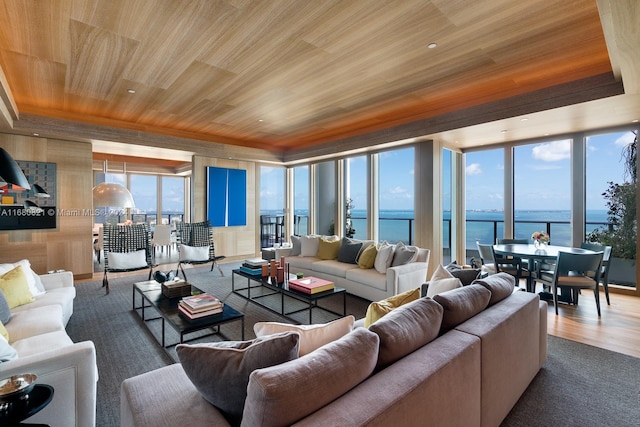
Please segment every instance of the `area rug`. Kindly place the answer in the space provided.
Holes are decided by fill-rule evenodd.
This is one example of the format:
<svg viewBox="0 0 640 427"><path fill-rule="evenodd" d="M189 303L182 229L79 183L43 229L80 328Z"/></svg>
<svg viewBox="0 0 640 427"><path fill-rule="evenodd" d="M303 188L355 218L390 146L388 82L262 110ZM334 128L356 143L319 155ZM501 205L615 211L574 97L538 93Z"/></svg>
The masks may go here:
<svg viewBox="0 0 640 427"><path fill-rule="evenodd" d="M636 426L640 416L640 359L550 336L548 360L503 423L505 427L544 426ZM66 329L74 342L92 340L96 345L99 376L97 414L97 427L119 426L120 386L124 379L173 363L177 360L174 349L163 350L160 345L160 321L150 322L147 328L140 319L139 312L132 310L132 282L147 280L145 274L110 279L110 294L106 296L100 281L76 283L77 295L74 305L74 313ZM247 301L231 292L231 270L239 264L224 264L224 278L216 271L211 272L208 267L199 267L186 270L189 281L206 291L213 293L245 314L245 339L254 338L253 324L258 321L290 321L269 310ZM360 318L364 316L369 301L348 295L346 312ZM241 339L239 321L222 326L223 333L230 339ZM314 310L314 324L332 320L336 316ZM341 310L342 298L325 300L332 309ZM177 334L167 327L167 342L175 342L179 339ZM202 338L208 342L222 339L215 336ZM307 314L301 312L299 322L305 322ZM243 285L237 280L246 280L236 276L236 286ZM277 299L272 302L277 310Z"/></svg>

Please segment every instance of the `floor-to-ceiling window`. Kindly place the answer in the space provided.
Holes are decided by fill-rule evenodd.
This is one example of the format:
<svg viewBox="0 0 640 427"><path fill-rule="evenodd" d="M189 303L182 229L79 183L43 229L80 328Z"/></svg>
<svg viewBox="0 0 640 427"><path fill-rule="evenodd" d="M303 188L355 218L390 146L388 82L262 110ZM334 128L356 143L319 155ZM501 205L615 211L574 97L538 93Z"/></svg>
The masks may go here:
<svg viewBox="0 0 640 427"><path fill-rule="evenodd" d="M162 222L171 224L183 220L185 207L185 178L179 177L161 176L161 200Z"/></svg>
<svg viewBox="0 0 640 427"><path fill-rule="evenodd" d="M350 217L345 220L346 228L352 230L352 237L363 239L367 239L367 193L368 189L367 170L367 156L357 156L345 159L345 198L350 207L349 212Z"/></svg>
<svg viewBox="0 0 640 427"><path fill-rule="evenodd" d="M393 243L400 241L406 244L413 243L415 234L413 229L414 221L414 166L415 151L413 147L385 151L377 154L378 165L378 240Z"/></svg>
<svg viewBox="0 0 640 427"><path fill-rule="evenodd" d="M513 181L514 221L514 238L522 238L531 239L532 232L543 231L549 234L551 243L556 245L571 246L572 241L570 225L571 213L571 181L570 177L571 165L571 140L565 139L514 147L514 177Z"/></svg>
<svg viewBox="0 0 640 427"><path fill-rule="evenodd" d="M447 264L451 262L453 241L452 237L453 223L452 213L453 175L452 160L453 162L453 153L447 149L442 149L442 165L443 169L442 176L442 204L443 230L442 234L443 238L442 254L443 258L443 263Z"/></svg>
<svg viewBox="0 0 640 427"><path fill-rule="evenodd" d="M293 200L293 221L294 227L293 234L298 235L305 235L309 233L309 208L310 204L309 169L309 165L304 165L302 166L297 166L293 168L293 182L292 184L294 197Z"/></svg>
<svg viewBox="0 0 640 427"><path fill-rule="evenodd" d="M478 253L476 243L493 244L496 238L504 235L504 148L465 153L466 209L466 253L468 259Z"/></svg>
<svg viewBox="0 0 640 427"><path fill-rule="evenodd" d="M260 166L260 238L262 247L269 247L275 244L280 244L284 243L286 234L284 217L285 197L285 169L280 167Z"/></svg>
<svg viewBox="0 0 640 427"><path fill-rule="evenodd" d="M136 206L132 211L132 220L135 222L145 222L149 224L155 224L157 219L157 215L158 193L157 189L158 175L150 175L130 174L130 190L134 198Z"/></svg>

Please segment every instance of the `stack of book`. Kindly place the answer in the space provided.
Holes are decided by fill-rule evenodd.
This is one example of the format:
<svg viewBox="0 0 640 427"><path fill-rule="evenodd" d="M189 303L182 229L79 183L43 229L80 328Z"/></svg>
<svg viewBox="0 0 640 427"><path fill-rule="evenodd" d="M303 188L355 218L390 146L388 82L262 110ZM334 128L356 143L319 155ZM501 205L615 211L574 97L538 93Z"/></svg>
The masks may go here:
<svg viewBox="0 0 640 427"><path fill-rule="evenodd" d="M314 294L322 292L329 291L334 289L334 283L323 279L312 277L305 277L307 278L289 280L289 289L309 294Z"/></svg>
<svg viewBox="0 0 640 427"><path fill-rule="evenodd" d="M216 297L206 293L196 295L186 296L178 303L178 308L181 314L190 319L196 319L223 312L223 303Z"/></svg>
<svg viewBox="0 0 640 427"><path fill-rule="evenodd" d="M253 275L262 276L262 266L268 264L268 261L261 258L254 258L252 259L246 259L241 266L240 270L246 273Z"/></svg>

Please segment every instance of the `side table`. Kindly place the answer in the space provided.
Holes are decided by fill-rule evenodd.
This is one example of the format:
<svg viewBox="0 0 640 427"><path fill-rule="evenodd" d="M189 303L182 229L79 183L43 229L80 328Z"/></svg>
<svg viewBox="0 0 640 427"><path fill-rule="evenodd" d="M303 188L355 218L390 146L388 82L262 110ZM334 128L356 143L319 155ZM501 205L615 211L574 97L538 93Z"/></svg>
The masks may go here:
<svg viewBox="0 0 640 427"><path fill-rule="evenodd" d="M44 424L23 423L22 421L34 415L46 407L52 400L54 393L53 387L43 384L36 384L29 394L29 398L27 403L25 406L4 412L0 412L0 425L5 426L16 426L49 427L48 425Z"/></svg>

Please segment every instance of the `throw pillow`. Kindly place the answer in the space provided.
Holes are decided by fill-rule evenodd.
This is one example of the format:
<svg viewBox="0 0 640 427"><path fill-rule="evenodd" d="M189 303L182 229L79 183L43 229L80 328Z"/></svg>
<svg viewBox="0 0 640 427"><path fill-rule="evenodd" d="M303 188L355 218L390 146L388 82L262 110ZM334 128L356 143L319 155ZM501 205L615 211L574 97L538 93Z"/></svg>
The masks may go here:
<svg viewBox="0 0 640 427"><path fill-rule="evenodd" d="M0 275L14 269L16 266L21 265L26 276L29 289L31 293L34 297L45 293L45 290L39 275L34 272L31 268L31 265L28 259L24 259L14 263L10 263L0 264Z"/></svg>
<svg viewBox="0 0 640 427"><path fill-rule="evenodd" d="M451 277L453 278L448 278L431 281L430 280L426 295L428 297L432 297L438 294L454 289L458 288L463 286L459 278Z"/></svg>
<svg viewBox="0 0 640 427"><path fill-rule="evenodd" d="M403 265L413 261L417 258L418 254L417 248L414 246L407 246L402 242L398 242L395 248L391 264L392 267L397 266Z"/></svg>
<svg viewBox="0 0 640 427"><path fill-rule="evenodd" d="M367 309L364 326L367 328L375 322L384 316L402 305L420 298L420 288L415 288L415 289L404 292L377 302L372 302Z"/></svg>
<svg viewBox="0 0 640 427"><path fill-rule="evenodd" d="M289 253L289 256L300 256L301 252L301 241L300 237L295 235L291 235L291 239L292 247Z"/></svg>
<svg viewBox="0 0 640 427"><path fill-rule="evenodd" d="M377 368L379 369L393 363L408 354L428 343L437 337L441 326L443 309L441 305L429 298L419 298L398 308L371 325L368 329L380 336L380 344Z"/></svg>
<svg viewBox="0 0 640 427"><path fill-rule="evenodd" d="M364 249L361 253L358 259L358 266L363 269L370 269L374 267L375 260L377 255L377 249L375 245L371 245Z"/></svg>
<svg viewBox="0 0 640 427"><path fill-rule="evenodd" d="M358 328L347 335L320 348L313 353L280 365L255 370L251 375L247 389L247 402L242 419L243 425L252 426L289 426L341 396L356 386L370 376L377 362L379 339L377 335L364 328Z"/></svg>
<svg viewBox="0 0 640 427"><path fill-rule="evenodd" d="M107 252L107 261L110 269L127 270L147 267L146 255L146 251L142 248L141 250L123 253L113 252Z"/></svg>
<svg viewBox="0 0 640 427"><path fill-rule="evenodd" d="M8 341L4 336L5 335L0 334L0 363L10 361L18 358L17 351L10 345ZM0 326L3 328L4 330L4 326Z"/></svg>
<svg viewBox="0 0 640 427"><path fill-rule="evenodd" d="M18 306L32 302L34 299L29 289L26 276L21 265L20 265L0 276L0 289L4 295L10 308L14 308Z"/></svg>
<svg viewBox="0 0 640 427"><path fill-rule="evenodd" d="M11 319L11 314L9 305L5 297L3 292L0 289L0 321L4 324L8 324Z"/></svg>
<svg viewBox="0 0 640 427"><path fill-rule="evenodd" d="M491 297L489 301L489 305L492 305L506 298L512 294L515 288L515 277L507 273L501 272L496 274L488 276L485 278L476 280L472 283L481 285L488 289L491 293Z"/></svg>
<svg viewBox="0 0 640 427"><path fill-rule="evenodd" d="M3 337L8 343L9 339L9 334L7 330L4 325L4 322L0 322L0 337Z"/></svg>
<svg viewBox="0 0 640 427"><path fill-rule="evenodd" d="M337 259L341 244L340 240L333 240L329 238L325 237L320 237L318 245L318 250L316 256L317 258L325 260L333 260Z"/></svg>
<svg viewBox="0 0 640 427"><path fill-rule="evenodd" d="M481 270L473 268L464 268L454 262L449 264L445 267L452 275L460 280L464 286L471 284L480 274Z"/></svg>
<svg viewBox="0 0 640 427"><path fill-rule="evenodd" d="M434 272L431 277L429 281L430 282L431 282L442 279L452 278L454 277L441 263Z"/></svg>
<svg viewBox="0 0 640 427"><path fill-rule="evenodd" d="M257 337L261 337L277 333L280 333L289 331L298 333L300 337L298 357L310 353L328 343L336 340L340 338L353 330L355 320L354 316L350 315L324 324L306 325L297 325L275 322L259 322L254 325L254 331Z"/></svg>
<svg viewBox="0 0 640 427"><path fill-rule="evenodd" d="M299 337L296 333L288 332L269 336L247 341L228 341L188 345L180 343L176 348L176 352L185 372L196 388L206 400L220 410L232 425L239 425L241 420L249 381L249 376L254 370L286 362L297 358Z"/></svg>
<svg viewBox="0 0 640 427"><path fill-rule="evenodd" d="M305 235L301 237L301 252L300 256L305 257L314 257L317 255L319 244L319 236L313 235Z"/></svg>
<svg viewBox="0 0 640 427"><path fill-rule="evenodd" d="M179 261L201 262L209 260L210 246L200 246L198 247L181 244L179 247Z"/></svg>
<svg viewBox="0 0 640 427"><path fill-rule="evenodd" d="M394 246L385 241L377 244L377 253L374 264L375 269L380 273L385 274L387 269L391 266L392 261L394 253Z"/></svg>
<svg viewBox="0 0 640 427"><path fill-rule="evenodd" d="M491 292L482 286L477 284L473 284L468 286L445 292L434 296L433 299L444 307L443 319L441 327L441 334L451 329L482 311L487 307L491 296Z"/></svg>
<svg viewBox="0 0 640 427"><path fill-rule="evenodd" d="M362 247L362 242L357 240L352 239L345 237L343 237L337 260L344 263L356 264L358 255Z"/></svg>

